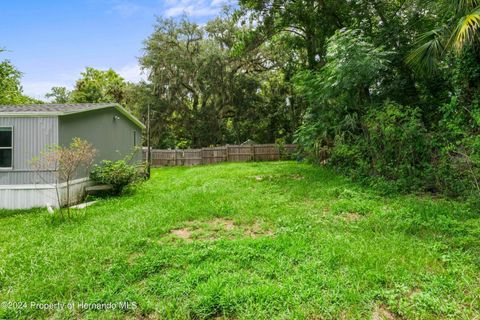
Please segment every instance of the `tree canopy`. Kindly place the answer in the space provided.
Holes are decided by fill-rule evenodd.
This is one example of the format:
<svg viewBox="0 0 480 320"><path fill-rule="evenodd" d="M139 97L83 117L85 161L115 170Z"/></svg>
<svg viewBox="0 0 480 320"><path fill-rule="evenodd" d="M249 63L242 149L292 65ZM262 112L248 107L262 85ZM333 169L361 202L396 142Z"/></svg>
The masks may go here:
<svg viewBox="0 0 480 320"><path fill-rule="evenodd" d="M0 61L0 104L9 105L35 103L41 103L38 100L28 97L23 94L23 90L21 84L21 80L22 74L10 61L5 59L6 60ZM0 49L0 54L4 50Z"/></svg>
<svg viewBox="0 0 480 320"><path fill-rule="evenodd" d="M73 90L56 87L46 96L54 102L119 102L146 122L147 110L151 109L153 147L170 148L201 147L252 140L265 143L297 142L307 159L329 165L355 179L381 186L385 190L418 190L458 195L480 192L480 45L479 41L480 5L479 0L457 1L397 0L353 1L343 0L240 0L236 10L226 8L219 16L201 25L193 22L186 16L176 19L158 17L152 33L146 40L139 62L148 78L138 83L127 83L113 70L104 71L88 68L82 73ZM21 74L6 61L1 66L1 81L3 99L15 100L21 90L19 79Z"/></svg>

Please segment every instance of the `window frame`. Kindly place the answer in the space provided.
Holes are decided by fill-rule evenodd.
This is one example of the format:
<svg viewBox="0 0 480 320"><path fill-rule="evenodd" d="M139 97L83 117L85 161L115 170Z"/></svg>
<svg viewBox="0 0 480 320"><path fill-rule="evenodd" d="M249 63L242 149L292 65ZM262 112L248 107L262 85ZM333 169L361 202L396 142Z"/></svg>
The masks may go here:
<svg viewBox="0 0 480 320"><path fill-rule="evenodd" d="M8 126L0 125L0 129L10 129L11 131L11 147L0 147L0 150L11 150L11 166L9 167L1 167L0 165L0 171L9 171L13 170L14 164L14 127L12 126Z"/></svg>

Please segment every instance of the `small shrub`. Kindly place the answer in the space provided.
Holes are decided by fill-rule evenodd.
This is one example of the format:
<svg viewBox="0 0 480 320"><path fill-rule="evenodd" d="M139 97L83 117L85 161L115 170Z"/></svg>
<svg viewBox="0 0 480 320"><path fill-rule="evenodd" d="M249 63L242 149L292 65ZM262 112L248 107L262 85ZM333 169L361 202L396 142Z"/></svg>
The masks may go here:
<svg viewBox="0 0 480 320"><path fill-rule="evenodd" d="M117 195L121 193L126 186L136 181L139 176L139 173L136 166L128 164L128 163L125 159L116 161L103 160L100 165L95 165L91 171L90 178L94 181L100 183L112 185L113 189L113 193Z"/></svg>

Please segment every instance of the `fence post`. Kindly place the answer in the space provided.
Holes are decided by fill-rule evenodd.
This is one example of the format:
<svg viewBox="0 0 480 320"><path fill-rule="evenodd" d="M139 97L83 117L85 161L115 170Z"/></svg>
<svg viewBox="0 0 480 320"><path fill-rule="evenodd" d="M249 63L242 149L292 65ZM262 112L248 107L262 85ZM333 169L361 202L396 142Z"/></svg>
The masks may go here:
<svg viewBox="0 0 480 320"><path fill-rule="evenodd" d="M281 154L279 146L275 144L252 144L249 149L247 145L224 145L223 147L205 148L200 148L200 158L201 164L207 164L227 161L244 159L244 161L248 161L246 157L248 154L251 161L281 160ZM194 153L190 150L190 154L186 159L185 151L175 149L161 150L156 149L151 152L152 167L167 165L171 165L176 166L180 165L191 164L190 161L194 162L198 161L198 156L193 161L190 157ZM292 144L285 147L285 151L289 156L296 149L296 145ZM146 159L147 155L144 151L143 155ZM258 147L260 151L257 153L256 148ZM235 149L233 154L231 149ZM242 149L244 152L239 153Z"/></svg>

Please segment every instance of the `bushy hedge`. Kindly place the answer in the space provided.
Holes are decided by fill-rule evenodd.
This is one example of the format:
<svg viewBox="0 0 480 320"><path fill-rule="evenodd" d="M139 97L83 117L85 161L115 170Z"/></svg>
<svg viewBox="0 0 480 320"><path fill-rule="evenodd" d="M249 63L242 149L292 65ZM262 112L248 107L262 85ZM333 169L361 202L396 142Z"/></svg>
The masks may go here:
<svg viewBox="0 0 480 320"><path fill-rule="evenodd" d="M91 171L90 178L94 181L99 183L112 185L113 189L113 193L117 195L123 192L125 187L139 179L140 175L140 172L136 166L130 164L125 160L112 161L108 160L103 160L99 165L95 165Z"/></svg>

